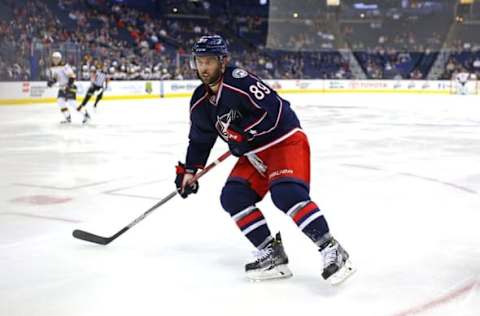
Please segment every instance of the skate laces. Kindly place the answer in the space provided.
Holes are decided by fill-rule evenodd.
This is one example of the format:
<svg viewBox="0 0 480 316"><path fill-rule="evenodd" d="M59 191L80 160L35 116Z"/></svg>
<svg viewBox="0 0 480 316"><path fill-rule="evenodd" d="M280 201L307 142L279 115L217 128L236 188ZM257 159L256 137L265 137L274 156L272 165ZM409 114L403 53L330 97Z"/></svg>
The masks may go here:
<svg viewBox="0 0 480 316"><path fill-rule="evenodd" d="M336 245L329 245L324 249L323 253L324 261L324 266L326 267L330 265L331 264L336 263L338 256L338 252L337 247L334 246Z"/></svg>
<svg viewBox="0 0 480 316"><path fill-rule="evenodd" d="M266 248L259 250L254 251L253 254L256 259L255 260L256 263L262 262L272 255L273 249L272 247L266 247Z"/></svg>

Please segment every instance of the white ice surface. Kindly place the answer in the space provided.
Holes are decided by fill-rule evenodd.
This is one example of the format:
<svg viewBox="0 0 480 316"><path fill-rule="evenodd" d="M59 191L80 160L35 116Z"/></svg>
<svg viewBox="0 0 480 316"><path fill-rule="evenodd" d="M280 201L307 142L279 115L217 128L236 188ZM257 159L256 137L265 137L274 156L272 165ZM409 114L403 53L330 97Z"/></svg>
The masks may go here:
<svg viewBox="0 0 480 316"><path fill-rule="evenodd" d="M213 170L201 181L199 193L185 200L176 197L108 246L99 246L74 239L70 234L76 227L107 236L116 232L173 190L174 165L185 156L188 125L188 99L169 99L154 101L102 102L90 125L82 127L77 116L71 126L60 126L61 116L56 105L0 106L0 316L153 315L439 315L480 315L480 98L467 96L355 95L292 95L287 97L298 114L309 137L312 151L312 197L325 213L333 233L349 252L358 272L343 285L333 288L321 279L321 259L314 246L281 211L276 210L268 196L260 205L273 231L281 230L294 275L291 279L259 283L246 281L242 265L251 258L251 247L218 202L221 188L234 162L232 157ZM210 157L218 157L228 148L219 140ZM63 203L49 203L54 198Z"/></svg>

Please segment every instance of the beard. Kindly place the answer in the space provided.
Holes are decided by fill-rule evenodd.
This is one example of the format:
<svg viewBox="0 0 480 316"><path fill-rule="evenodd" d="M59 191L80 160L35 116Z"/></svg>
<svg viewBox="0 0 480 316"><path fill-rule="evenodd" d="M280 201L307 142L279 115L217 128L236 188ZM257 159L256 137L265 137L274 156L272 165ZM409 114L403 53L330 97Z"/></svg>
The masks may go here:
<svg viewBox="0 0 480 316"><path fill-rule="evenodd" d="M209 85L216 84L214 83L218 82L222 74L221 68L218 69L218 70L214 72L211 76L209 76L206 78L200 75L198 71L197 72L197 76L204 84Z"/></svg>

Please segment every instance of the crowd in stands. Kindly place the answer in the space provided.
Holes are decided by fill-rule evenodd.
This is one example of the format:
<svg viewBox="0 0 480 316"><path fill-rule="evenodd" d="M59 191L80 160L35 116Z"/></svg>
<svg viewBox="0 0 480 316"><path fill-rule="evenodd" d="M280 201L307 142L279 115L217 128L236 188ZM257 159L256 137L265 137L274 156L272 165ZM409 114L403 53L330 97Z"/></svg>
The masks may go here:
<svg viewBox="0 0 480 316"><path fill-rule="evenodd" d="M68 63L73 65L79 78L88 79L90 69L101 67L115 80L156 79L193 79L197 75L189 68L189 51L195 40L203 34L220 34L228 39L231 51L230 57L233 64L250 70L265 78L303 79L318 78L352 79L352 74L349 63L336 47L351 49L367 77L373 79L425 79L446 38L448 23L433 23L427 19L376 22L359 24L343 23L336 34L330 25L322 20L316 19L309 11L301 12L305 17L281 15L276 19L269 20L265 8L248 5L235 7L229 0L223 6L215 0L194 2L174 0L162 1L154 10L129 6L106 0L62 0L58 1L24 0L3 0L4 10L0 26L0 80L44 80L52 51L60 50ZM450 56L442 78L446 78L461 67L471 70L480 70L479 47L470 42L459 41L455 43L457 51ZM242 11L250 14L240 15Z"/></svg>
<svg viewBox="0 0 480 316"><path fill-rule="evenodd" d="M87 77L88 69L102 67L116 80L135 79L195 79L195 73L189 69L189 49L200 35L218 33L223 35L228 39L231 49L231 60L233 64L246 68L265 78L288 78L292 79L322 77L348 77L350 73L348 65L338 53L334 56L314 52L314 47L318 44L307 35L291 34L283 50L266 49L264 44L256 46L253 40L241 39L242 31L254 29L263 23L258 17L249 16L244 18L243 23L247 27L241 27L241 17L238 24L231 25L229 18L218 18L214 24L204 17L212 10L207 0L195 3L170 0L163 3L163 11L151 12L105 1L96 0L80 1L65 0L59 1L42 1L38 0L18 1L7 1L11 14L10 21L4 19L0 24L0 45L3 49L0 55L1 72L0 76L1 80L12 80L45 79L50 53L55 50L60 50L68 63L72 64L80 77ZM166 17L170 14L188 12L191 18ZM320 70L311 72L312 65ZM37 74L31 74L31 69L37 69ZM324 70L327 62L331 69Z"/></svg>
<svg viewBox="0 0 480 316"><path fill-rule="evenodd" d="M480 78L480 40L476 36L472 36L472 34L477 34L480 30L480 26L476 25L468 26L469 27L460 25L457 28L459 32L458 36L449 48L449 55L443 72L440 78L443 79L451 79L453 74L466 71L472 74L475 74L477 78ZM466 33L464 29L468 29Z"/></svg>

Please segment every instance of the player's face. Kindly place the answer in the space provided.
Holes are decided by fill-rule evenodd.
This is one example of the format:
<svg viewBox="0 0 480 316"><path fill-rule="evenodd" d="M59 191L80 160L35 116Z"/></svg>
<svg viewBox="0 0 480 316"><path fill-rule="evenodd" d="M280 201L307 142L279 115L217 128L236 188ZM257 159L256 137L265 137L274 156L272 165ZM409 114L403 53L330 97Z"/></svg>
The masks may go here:
<svg viewBox="0 0 480 316"><path fill-rule="evenodd" d="M52 57L52 61L55 66L60 64L61 60L61 58L56 57Z"/></svg>
<svg viewBox="0 0 480 316"><path fill-rule="evenodd" d="M196 56L195 59L196 68L199 76L203 83L208 84L212 84L216 82L220 77L222 73L223 66L218 57L216 56Z"/></svg>

